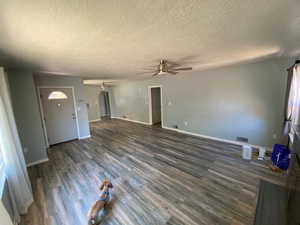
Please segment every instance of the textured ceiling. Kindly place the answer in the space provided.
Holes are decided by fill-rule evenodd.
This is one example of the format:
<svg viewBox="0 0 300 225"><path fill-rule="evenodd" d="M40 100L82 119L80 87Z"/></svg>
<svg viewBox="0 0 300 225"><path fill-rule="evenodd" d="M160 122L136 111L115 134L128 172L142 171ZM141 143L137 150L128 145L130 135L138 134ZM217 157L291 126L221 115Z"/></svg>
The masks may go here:
<svg viewBox="0 0 300 225"><path fill-rule="evenodd" d="M294 0L71 0L0 0L0 64L7 66L29 67L37 70L63 74L72 74L86 77L119 78L137 77L146 68L159 62L160 58L174 60L186 58L193 59L187 62L197 70L271 57L286 55L296 55L300 53L300 0Z"/></svg>

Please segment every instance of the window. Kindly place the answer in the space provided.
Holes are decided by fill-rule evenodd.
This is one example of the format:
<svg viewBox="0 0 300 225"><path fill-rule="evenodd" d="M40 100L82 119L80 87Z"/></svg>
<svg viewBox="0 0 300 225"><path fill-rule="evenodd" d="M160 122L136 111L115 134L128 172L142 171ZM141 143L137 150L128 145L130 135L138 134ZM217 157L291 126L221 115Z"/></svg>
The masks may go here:
<svg viewBox="0 0 300 225"><path fill-rule="evenodd" d="M1 178L1 174L3 167L3 160L2 156L1 147L0 148L0 176Z"/></svg>
<svg viewBox="0 0 300 225"><path fill-rule="evenodd" d="M300 94L299 90L300 86L300 68L299 66L295 66L293 70L293 72L290 89L289 98L287 109L287 111L288 119L292 121L292 125L298 125L300 122L300 98Z"/></svg>
<svg viewBox="0 0 300 225"><path fill-rule="evenodd" d="M6 177L5 176L3 157L3 151L2 153L3 148L1 138L0 140L0 194L3 189ZM0 129L4 129L1 127L3 127L2 120L0 120ZM0 98L0 107L2 107L1 95ZM0 118L2 119L1 115ZM0 134L1 136L1 131Z"/></svg>
<svg viewBox="0 0 300 225"><path fill-rule="evenodd" d="M299 92L300 86L300 66L296 64L293 68L291 75L290 82L289 80L290 83L288 87L289 91L288 95L288 99L286 107L286 112L284 130L284 135L289 136L289 140L293 143L295 131L293 128L295 125L299 125L300 123L300 90Z"/></svg>
<svg viewBox="0 0 300 225"><path fill-rule="evenodd" d="M64 92L58 91L54 91L50 93L48 97L49 100L63 99L67 99L68 98L66 94Z"/></svg>

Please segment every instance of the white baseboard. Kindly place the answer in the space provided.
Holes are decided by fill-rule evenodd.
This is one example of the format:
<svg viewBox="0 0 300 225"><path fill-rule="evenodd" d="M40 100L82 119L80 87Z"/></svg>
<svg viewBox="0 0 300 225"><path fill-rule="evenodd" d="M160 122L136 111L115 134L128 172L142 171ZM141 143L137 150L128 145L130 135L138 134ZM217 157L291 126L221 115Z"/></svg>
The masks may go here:
<svg viewBox="0 0 300 225"><path fill-rule="evenodd" d="M116 119L125 120L126 121L138 123L146 125L152 125L149 123L136 120L128 119L129 118L116 117L112 117L110 118Z"/></svg>
<svg viewBox="0 0 300 225"><path fill-rule="evenodd" d="M203 138L214 140L218 141L233 144L240 145L242 146L246 144L249 145L254 148L265 148L268 150L272 150L272 148L268 146L267 147L265 146L254 145L252 144L235 141L231 140L214 137L200 134L187 131L179 129L169 127L162 125L162 128L174 131L181 133L186 134ZM143 122L120 117L110 117L112 118L124 120L131 122L139 123L141 124L148 125L152 125L149 123Z"/></svg>
<svg viewBox="0 0 300 225"><path fill-rule="evenodd" d="M79 136L79 140L90 138L91 138L91 135L86 136L80 137Z"/></svg>
<svg viewBox="0 0 300 225"><path fill-rule="evenodd" d="M101 121L101 118L95 120L91 120L88 122L96 122Z"/></svg>
<svg viewBox="0 0 300 225"><path fill-rule="evenodd" d="M268 147L256 145L236 141L225 139L209 136L203 135L196 133L191 132L179 129L163 126L162 127L162 128L174 131L181 133L186 134L203 138L214 140L218 141L232 144L241 145L241 146L246 144L249 145L254 148L263 148L270 149L272 148Z"/></svg>
<svg viewBox="0 0 300 225"><path fill-rule="evenodd" d="M31 163L27 164L27 167L29 167L43 163L49 161L49 160L47 157L46 159L42 159Z"/></svg>

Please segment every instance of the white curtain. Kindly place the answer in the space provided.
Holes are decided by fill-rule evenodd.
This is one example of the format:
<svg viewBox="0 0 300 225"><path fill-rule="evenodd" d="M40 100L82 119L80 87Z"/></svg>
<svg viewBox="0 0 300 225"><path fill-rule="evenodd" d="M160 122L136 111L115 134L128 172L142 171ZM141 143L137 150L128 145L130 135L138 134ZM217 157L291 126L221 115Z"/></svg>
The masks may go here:
<svg viewBox="0 0 300 225"><path fill-rule="evenodd" d="M295 66L293 69L293 74L291 83L291 87L290 92L288 109L291 121L293 125L298 124L299 124L300 120L299 122L300 114L299 116L300 110L300 66Z"/></svg>
<svg viewBox="0 0 300 225"><path fill-rule="evenodd" d="M4 171L8 184L11 199L13 204L14 216L15 222L19 222L20 218L19 214L25 214L28 208L33 201L33 197L32 192L30 181L28 175L20 140L18 134L11 104L8 85L7 81L6 76L2 68L0 68L0 145L1 155L3 160L4 166Z"/></svg>
<svg viewBox="0 0 300 225"><path fill-rule="evenodd" d="M8 225L13 225L13 224L5 208L1 202L0 203L0 212L1 224Z"/></svg>

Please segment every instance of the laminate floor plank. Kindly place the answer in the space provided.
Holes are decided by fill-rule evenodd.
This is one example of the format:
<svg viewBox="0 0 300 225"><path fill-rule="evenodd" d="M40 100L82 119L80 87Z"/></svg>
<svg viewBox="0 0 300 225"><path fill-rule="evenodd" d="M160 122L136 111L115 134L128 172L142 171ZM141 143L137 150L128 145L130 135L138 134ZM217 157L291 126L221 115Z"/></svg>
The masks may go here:
<svg viewBox="0 0 300 225"><path fill-rule="evenodd" d="M114 119L96 122L91 124L92 138L64 143L53 146L49 149L49 161L29 168L35 201L30 208L27 214L22 217L21 225L87 225L86 216L89 209L98 198L100 184L103 179L110 178L114 186L111 192L111 200L102 214L100 224L105 225L253 225L260 179L276 184L284 185L285 175L273 173L268 167L268 161L246 161L240 158L242 151L240 146L174 132L157 127L153 127Z"/></svg>

